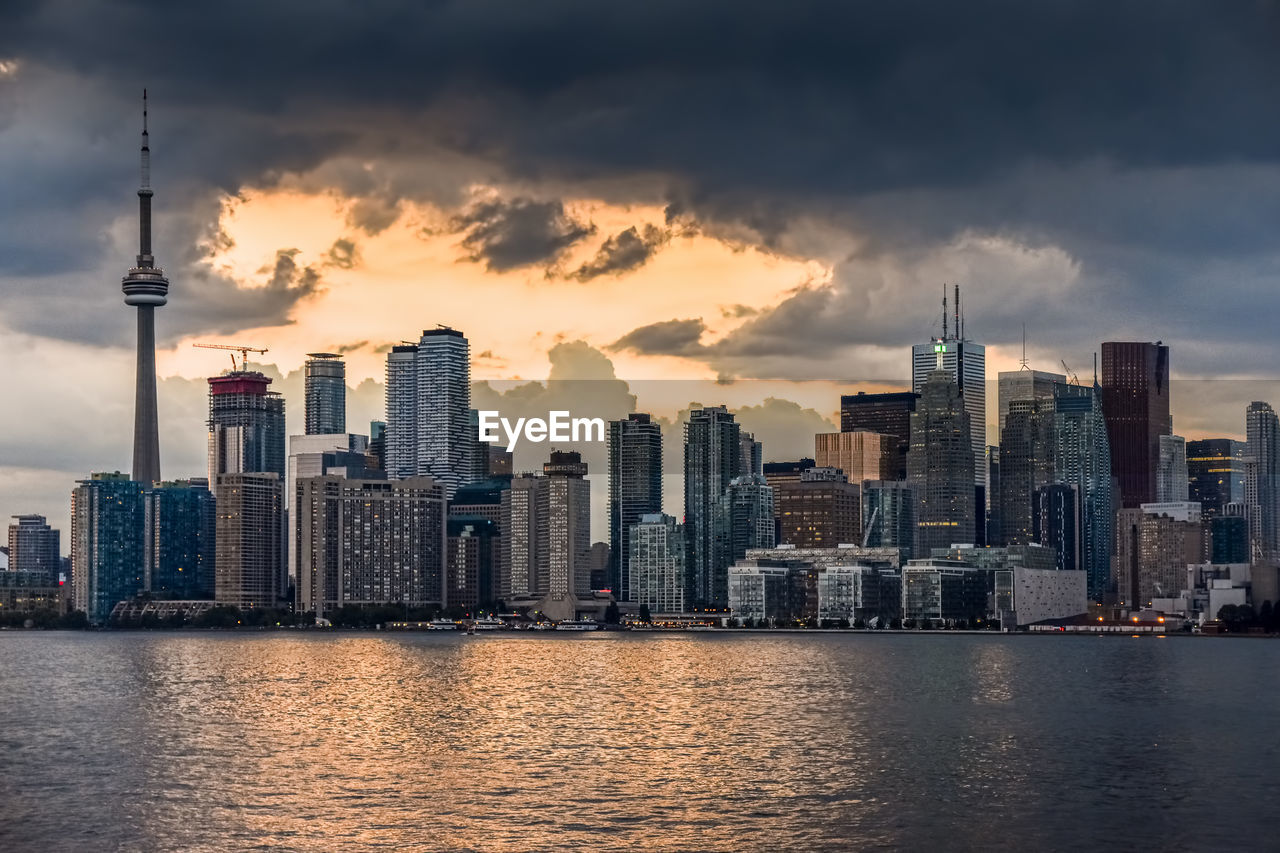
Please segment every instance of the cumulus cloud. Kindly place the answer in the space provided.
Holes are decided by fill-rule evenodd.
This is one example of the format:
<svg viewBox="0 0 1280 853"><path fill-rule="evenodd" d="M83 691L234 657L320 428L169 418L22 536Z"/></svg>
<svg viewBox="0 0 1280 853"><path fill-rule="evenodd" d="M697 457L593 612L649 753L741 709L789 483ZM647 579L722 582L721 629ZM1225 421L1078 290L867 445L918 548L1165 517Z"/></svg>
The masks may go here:
<svg viewBox="0 0 1280 853"><path fill-rule="evenodd" d="M665 355L692 356L701 354L705 349L700 340L707 327L700 317L662 321L637 328L610 344L609 349L613 351L629 351L643 355Z"/></svg>
<svg viewBox="0 0 1280 853"><path fill-rule="evenodd" d="M452 219L452 228L464 234L462 245L467 250L469 261L483 262L490 271L504 271L532 265L550 263L572 245L594 233L596 226L575 219L566 212L560 200L538 201L528 198L516 198L511 200L491 199L478 202Z"/></svg>

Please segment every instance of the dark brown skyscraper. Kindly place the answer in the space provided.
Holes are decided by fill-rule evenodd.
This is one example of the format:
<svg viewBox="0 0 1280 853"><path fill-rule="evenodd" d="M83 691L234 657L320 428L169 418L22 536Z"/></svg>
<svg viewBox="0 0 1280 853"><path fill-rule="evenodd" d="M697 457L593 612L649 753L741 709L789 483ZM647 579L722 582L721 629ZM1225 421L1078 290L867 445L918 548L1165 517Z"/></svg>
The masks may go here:
<svg viewBox="0 0 1280 853"><path fill-rule="evenodd" d="M1111 453L1113 475L1118 478L1123 508L1133 508L1156 500L1156 476L1160 436L1171 434L1169 374L1169 348L1159 342L1107 342L1102 344L1102 401Z"/></svg>
<svg viewBox="0 0 1280 853"><path fill-rule="evenodd" d="M906 480L906 457L910 443L911 414L915 411L919 394L912 392L869 394L860 392L855 395L841 395L841 432L851 432L860 430L896 436L899 442L895 475L898 480Z"/></svg>

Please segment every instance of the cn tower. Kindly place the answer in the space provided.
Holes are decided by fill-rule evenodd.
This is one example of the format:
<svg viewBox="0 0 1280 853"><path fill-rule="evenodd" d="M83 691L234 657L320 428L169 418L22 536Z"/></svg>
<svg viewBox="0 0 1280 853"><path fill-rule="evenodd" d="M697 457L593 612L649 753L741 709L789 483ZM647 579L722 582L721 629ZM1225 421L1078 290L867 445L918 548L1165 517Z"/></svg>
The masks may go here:
<svg viewBox="0 0 1280 853"><path fill-rule="evenodd" d="M159 451L155 355L154 311L156 307L166 305L169 284L161 269L155 266L151 246L151 200L153 195L149 178L149 143L147 125L147 96L144 88L141 146L141 177L138 191L140 240L136 266L121 280L126 305L137 307L138 315L136 392L132 479L148 486L161 480Z"/></svg>

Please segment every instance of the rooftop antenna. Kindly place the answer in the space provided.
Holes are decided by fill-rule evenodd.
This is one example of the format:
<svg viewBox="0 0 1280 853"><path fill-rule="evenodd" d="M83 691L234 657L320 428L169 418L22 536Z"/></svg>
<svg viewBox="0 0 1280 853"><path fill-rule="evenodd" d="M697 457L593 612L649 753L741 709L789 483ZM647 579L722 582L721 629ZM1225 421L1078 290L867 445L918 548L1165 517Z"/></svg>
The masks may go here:
<svg viewBox="0 0 1280 853"><path fill-rule="evenodd" d="M1098 385L1097 354L1096 350L1093 354L1093 383L1095 387Z"/></svg>
<svg viewBox="0 0 1280 853"><path fill-rule="evenodd" d="M962 340L963 336L961 332L960 313L960 293L958 283L954 283L954 289L955 297L953 309L955 313L955 318L954 327L957 340Z"/></svg>
<svg viewBox="0 0 1280 853"><path fill-rule="evenodd" d="M942 299L942 333L941 340L945 342L948 338L948 325L947 302L946 287L944 282L942 290L943 294Z"/></svg>
<svg viewBox="0 0 1280 853"><path fill-rule="evenodd" d="M1028 361L1026 353L1026 328L1025 321L1022 325L1022 355L1020 363L1020 370L1029 370Z"/></svg>

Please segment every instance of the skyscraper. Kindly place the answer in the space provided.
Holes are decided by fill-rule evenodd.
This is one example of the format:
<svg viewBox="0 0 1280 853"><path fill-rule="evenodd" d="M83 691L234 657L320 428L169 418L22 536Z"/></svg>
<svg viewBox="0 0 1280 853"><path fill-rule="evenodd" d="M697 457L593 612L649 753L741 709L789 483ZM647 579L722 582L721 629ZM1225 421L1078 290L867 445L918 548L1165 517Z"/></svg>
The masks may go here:
<svg viewBox="0 0 1280 853"><path fill-rule="evenodd" d="M954 331L949 334L947 330L946 302L944 289L942 335L929 343L914 345L912 351L912 371L913 391L921 395L932 373L939 369L947 372L956 386L963 408L968 412L973 473L972 482L983 491L982 509L985 514L986 476L986 404L985 347L968 339L964 334L959 302L959 288L957 284L955 291L955 306ZM973 542L971 537L964 542Z"/></svg>
<svg viewBox="0 0 1280 853"><path fill-rule="evenodd" d="M345 433L346 392L346 379L345 364L340 355L329 353L310 353L304 366L305 388L305 431L306 435Z"/></svg>
<svg viewBox="0 0 1280 853"><path fill-rule="evenodd" d="M476 516L458 517L450 515L447 519L447 545L444 578L445 600L450 608L461 608L467 612L474 612L477 608L490 606L495 602L494 585L495 570L497 565L496 552L501 543L495 522Z"/></svg>
<svg viewBox="0 0 1280 853"><path fill-rule="evenodd" d="M1156 471L1156 503L1184 502L1188 500L1189 482L1185 440L1182 436L1166 435L1159 437L1157 466Z"/></svg>
<svg viewBox="0 0 1280 853"><path fill-rule="evenodd" d="M631 601L629 562L631 552L629 541L631 527L639 522L642 516L660 513L662 508L662 440L660 427L647 413L630 413L627 418L610 422L608 437L609 469L609 518L610 552L607 582L618 601Z"/></svg>
<svg viewBox="0 0 1280 853"><path fill-rule="evenodd" d="M294 532L299 560L297 591L298 610L315 612L318 617L346 605L396 604L408 607L445 606L444 588L446 540L445 504L442 485L425 476L392 481L325 475L298 480L298 523Z"/></svg>
<svg viewBox="0 0 1280 853"><path fill-rule="evenodd" d="M747 550L759 548L773 548L776 543L776 534L773 490L761 474L733 478L721 499L721 509L724 519L720 527L722 535L719 545L721 551L716 562L725 566L723 574L723 596L711 599L719 606L728 605L727 568L746 555ZM717 578L715 591L718 597L721 593L720 582Z"/></svg>
<svg viewBox="0 0 1280 853"><path fill-rule="evenodd" d="M1066 383L1066 376L1055 373L1024 368L1016 371L1003 371L998 373L997 385L998 421L998 430L1002 435L1010 402L1014 400L1038 400L1052 402L1055 396L1054 389L1056 385Z"/></svg>
<svg viewBox="0 0 1280 853"><path fill-rule="evenodd" d="M1275 560L1280 554L1280 420L1271 406L1265 402L1255 401L1248 406L1246 412L1246 452L1248 461L1245 500L1249 508L1251 535L1251 547L1255 555L1265 561Z"/></svg>
<svg viewBox="0 0 1280 853"><path fill-rule="evenodd" d="M1189 487L1188 499L1200 503L1205 516L1219 516L1224 514L1227 504L1244 502L1244 487L1246 443L1224 438L1187 441L1186 447Z"/></svg>
<svg viewBox="0 0 1280 853"><path fill-rule="evenodd" d="M145 494L145 539L144 550L146 577L145 588L156 597L183 600L212 598L214 594L216 555L216 510L214 497L205 478L158 483Z"/></svg>
<svg viewBox="0 0 1280 853"><path fill-rule="evenodd" d="M217 602L243 609L276 607L284 592L282 501L283 482L276 472L220 473L214 480L216 511L215 597Z"/></svg>
<svg viewBox="0 0 1280 853"><path fill-rule="evenodd" d="M209 379L209 482L214 483L220 474L235 473L272 472L283 480L286 470L285 413L283 396L267 390L272 380L258 371L234 370Z"/></svg>
<svg viewBox="0 0 1280 853"><path fill-rule="evenodd" d="M52 582L56 583L61 572L60 531L49 526L44 515L14 515L16 522L8 527L9 571L36 572L46 574Z"/></svg>
<svg viewBox="0 0 1280 853"><path fill-rule="evenodd" d="M404 344L392 347L387 357L385 380L385 414L384 439L385 469L389 478L398 479L414 476L417 468L418 401L417 388L417 344Z"/></svg>
<svg viewBox="0 0 1280 853"><path fill-rule="evenodd" d="M145 588L144 567L144 485L118 472L92 474L89 479L79 481L72 494L71 515L71 557L73 594L76 608L85 612L92 623L106 622L116 602L133 597Z"/></svg>
<svg viewBox="0 0 1280 853"><path fill-rule="evenodd" d="M1079 568L1085 570L1088 595L1091 600L1101 602L1111 587L1111 557L1113 545L1113 499L1112 466L1107 426L1102 409L1102 395L1098 386L1058 385L1056 389L1054 425L1054 480L1072 486L1076 493L1079 522L1077 531L1080 557Z"/></svg>
<svg viewBox="0 0 1280 853"><path fill-rule="evenodd" d="M1116 575L1117 595L1120 604L1134 609L1150 607L1154 598L1176 597L1186 585L1186 567L1202 561L1204 552L1204 529L1197 504L1187 503L1179 507L1123 509L1116 513Z"/></svg>
<svg viewBox="0 0 1280 853"><path fill-rule="evenodd" d="M1114 475L1119 479L1122 507L1133 508L1156 501L1156 474L1160 436L1172 434L1169 379L1169 348L1160 342L1104 342L1102 346L1102 406L1106 421Z"/></svg>
<svg viewBox="0 0 1280 853"><path fill-rule="evenodd" d="M1032 541L1052 550L1055 558L1055 567L1059 570L1074 571L1080 569L1079 529L1079 505L1076 488L1059 482L1038 487L1033 497Z"/></svg>
<svg viewBox="0 0 1280 853"><path fill-rule="evenodd" d="M906 480L906 457L910 443L910 419L920 395L914 392L902 392L871 394L859 392L854 395L841 395L841 432L865 431L893 436L898 440L894 458L897 464L889 479Z"/></svg>
<svg viewBox="0 0 1280 853"><path fill-rule="evenodd" d="M721 499L741 467L740 427L724 405L691 410L684 426L684 458L685 528L688 578L686 606L712 605L723 606L727 603L727 582L729 562L725 561L725 550L721 544L728 537L727 518L722 509Z"/></svg>
<svg viewBox="0 0 1280 853"><path fill-rule="evenodd" d="M140 186L137 192L139 200L139 250L135 265L122 279L125 304L138 308L136 391L132 479L147 486L161 479L156 393L154 309L166 304L169 283L162 270L155 266L152 248L150 167L149 137L147 126L147 97L144 89Z"/></svg>
<svg viewBox="0 0 1280 853"><path fill-rule="evenodd" d="M922 387L921 398L911 421L911 445L908 457L908 482L914 487L916 500L914 553L918 556L931 555L934 548L949 548L954 544L972 544L975 536L975 503L977 495L973 483L974 456L968 407L951 371L940 368L931 373Z"/></svg>
<svg viewBox="0 0 1280 853"><path fill-rule="evenodd" d="M684 529L674 517L659 513L645 514L631 529L627 538L630 551L627 567L630 574L628 585L634 604L647 607L651 613L681 613L685 608L685 569L686 551L683 534Z"/></svg>
<svg viewBox="0 0 1280 853"><path fill-rule="evenodd" d="M1024 545L1037 541L1033 532L1033 504L1037 490L1054 481L1055 474L1053 457L1055 404L1051 395L1048 399L1022 398L1007 401L1007 411L1000 443L1000 490L992 499L998 500L1002 538L998 545Z"/></svg>
<svg viewBox="0 0 1280 853"><path fill-rule="evenodd" d="M847 481L856 485L865 480L877 480L894 479L898 474L900 459L898 436L860 430L835 433L819 433L815 435L815 467L837 468L842 471Z"/></svg>
<svg viewBox="0 0 1280 853"><path fill-rule="evenodd" d="M470 396L469 341L458 331L444 326L423 331L416 354L417 374L417 456L415 472L418 476L431 476L445 485L447 499L451 499L457 488L471 480L471 462L475 432L469 428Z"/></svg>
<svg viewBox="0 0 1280 853"><path fill-rule="evenodd" d="M469 342L460 331L442 326L424 331L418 343L393 347L388 356L386 372L386 444L387 472L389 477L430 476L444 485L449 500L458 487L474 479L473 457L475 452L476 431L471 419Z"/></svg>

